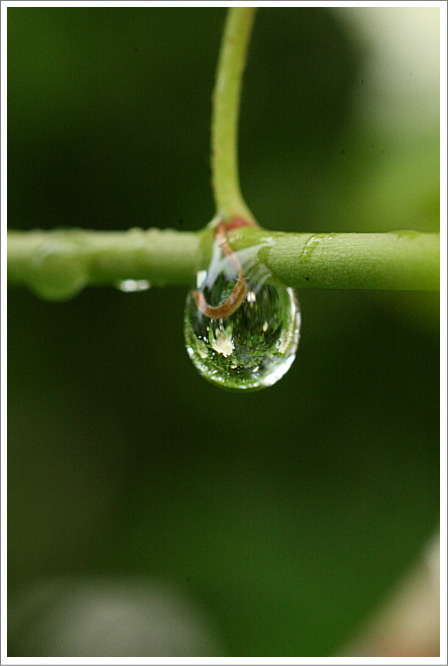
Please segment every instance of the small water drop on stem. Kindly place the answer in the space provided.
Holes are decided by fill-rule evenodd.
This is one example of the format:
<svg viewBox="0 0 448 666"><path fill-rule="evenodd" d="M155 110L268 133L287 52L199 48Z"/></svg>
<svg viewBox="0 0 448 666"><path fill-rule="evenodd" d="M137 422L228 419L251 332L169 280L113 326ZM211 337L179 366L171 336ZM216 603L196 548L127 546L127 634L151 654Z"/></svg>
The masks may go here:
<svg viewBox="0 0 448 666"><path fill-rule="evenodd" d="M148 280L139 280L127 279L119 282L116 285L119 290L126 293L139 292L148 290L152 286Z"/></svg>

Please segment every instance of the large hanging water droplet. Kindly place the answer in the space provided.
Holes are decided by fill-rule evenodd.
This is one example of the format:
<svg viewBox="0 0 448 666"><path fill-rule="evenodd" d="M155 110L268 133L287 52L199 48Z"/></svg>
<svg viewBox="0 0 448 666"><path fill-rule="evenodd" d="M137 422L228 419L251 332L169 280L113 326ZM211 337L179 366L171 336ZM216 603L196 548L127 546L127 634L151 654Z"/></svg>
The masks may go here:
<svg viewBox="0 0 448 666"><path fill-rule="evenodd" d="M205 379L226 389L238 391L253 391L275 384L288 370L294 360L299 339L300 323L300 309L295 291L274 280L265 266L258 259L259 246L237 253L239 263L245 277L245 294L240 304L227 316L207 316L200 301L208 303L211 311L219 312L219 307L237 292L240 278L235 261L223 255L216 245L210 266L197 272L197 290L188 293L185 312L185 337L188 354L199 372Z"/></svg>

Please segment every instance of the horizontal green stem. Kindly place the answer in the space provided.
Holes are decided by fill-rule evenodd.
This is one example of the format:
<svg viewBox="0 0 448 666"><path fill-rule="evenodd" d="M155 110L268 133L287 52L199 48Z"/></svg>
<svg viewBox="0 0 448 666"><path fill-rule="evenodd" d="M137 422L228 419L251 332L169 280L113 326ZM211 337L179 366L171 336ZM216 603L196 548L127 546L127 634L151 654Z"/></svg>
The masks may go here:
<svg viewBox="0 0 448 666"><path fill-rule="evenodd" d="M69 298L88 285L116 285L125 280L147 280L153 285L191 284L200 261L200 243L203 232L196 233L154 229L146 230L134 229L124 232L100 232L74 229L67 230L20 232L8 232L8 284L26 286L42 297L57 300ZM439 289L439 235L405 231L382 233L350 233L322 234L270 232L260 228L240 228L229 235L229 242L236 251L256 245L258 260L265 264L273 275L287 285L298 288L434 290Z"/></svg>

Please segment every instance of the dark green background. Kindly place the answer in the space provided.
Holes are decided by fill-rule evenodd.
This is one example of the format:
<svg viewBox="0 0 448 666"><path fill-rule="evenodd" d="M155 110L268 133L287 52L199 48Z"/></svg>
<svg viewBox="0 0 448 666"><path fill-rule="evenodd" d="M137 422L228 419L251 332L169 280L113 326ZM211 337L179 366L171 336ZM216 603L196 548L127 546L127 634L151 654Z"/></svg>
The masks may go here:
<svg viewBox="0 0 448 666"><path fill-rule="evenodd" d="M13 604L36 582L62 574L137 576L168 580L199 602L216 625L225 656L326 656L338 650L416 557L438 523L438 295L423 293L309 291L299 294L304 324L297 359L287 376L275 387L252 395L231 395L201 380L185 353L182 328L185 287L126 294L110 289L88 289L69 303L47 303L19 289L9 292L9 555L10 599ZM222 8L35 8L8 8L9 226L20 229L67 227L123 230L133 226L200 230L213 216L208 154L211 92L225 12ZM355 102L371 83L365 69L367 50L359 36L330 9L260 9L251 46L242 104L240 153L243 191L261 225L275 230L320 232L331 231L436 230L438 201L438 126L422 128L417 136L388 133L360 119ZM23 655L29 649L19 627L10 643L10 656Z"/></svg>

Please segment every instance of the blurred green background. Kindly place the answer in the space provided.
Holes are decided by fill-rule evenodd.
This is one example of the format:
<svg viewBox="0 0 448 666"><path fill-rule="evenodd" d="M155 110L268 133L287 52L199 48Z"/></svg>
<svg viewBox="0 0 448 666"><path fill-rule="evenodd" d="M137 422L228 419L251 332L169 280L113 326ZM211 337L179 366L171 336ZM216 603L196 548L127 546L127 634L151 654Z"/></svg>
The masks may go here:
<svg viewBox="0 0 448 666"><path fill-rule="evenodd" d="M230 395L201 380L184 349L182 328L185 287L126 294L114 289L89 288L69 303L47 303L20 289L9 292L9 597L11 606L9 656L273 656L327 656L340 650L416 557L437 527L439 502L438 379L438 294L309 290L299 295L304 323L296 362L286 377L272 389L248 395ZM14 8L8 8L9 227L20 229L68 227L123 230L133 226L198 230L213 217L209 162L211 92L225 13L223 8ZM438 229L438 89L427 89L436 65L428 52L434 43L421 37L422 25L437 23L437 9L362 9L265 8L256 17L243 94L240 129L241 179L246 198L262 226L276 230L318 232ZM152 591L162 585L185 600L184 612L164 624L175 628L190 608L198 608L201 618L177 645L178 631L161 640L149 618L140 636L122 603L149 589L145 602L162 624L159 598ZM103 633L93 631L88 649L84 632L73 647L68 636L89 615L88 602L105 594L103 589L117 592L107 608L120 608L126 619L111 619ZM79 589L90 590L69 622L58 605ZM377 11L379 42L366 28ZM407 57L410 52L421 66L420 74ZM106 581L99 594L94 585Z"/></svg>

